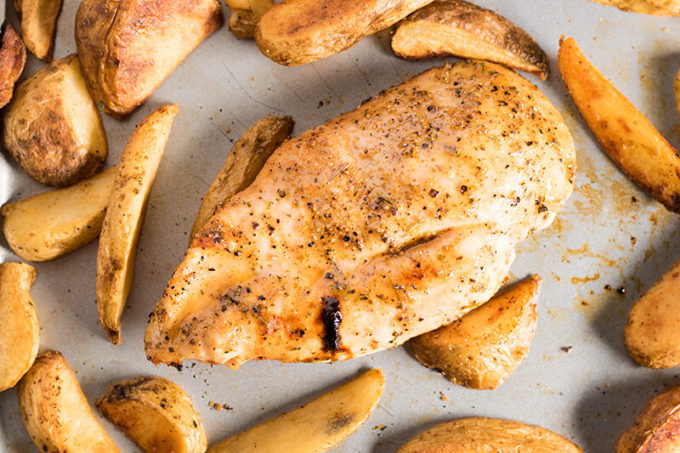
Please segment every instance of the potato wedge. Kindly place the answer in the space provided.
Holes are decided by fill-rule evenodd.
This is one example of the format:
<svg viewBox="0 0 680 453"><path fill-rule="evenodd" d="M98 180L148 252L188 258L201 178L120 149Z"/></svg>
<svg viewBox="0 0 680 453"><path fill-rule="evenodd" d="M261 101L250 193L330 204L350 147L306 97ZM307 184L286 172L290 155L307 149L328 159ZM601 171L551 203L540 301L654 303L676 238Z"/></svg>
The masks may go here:
<svg viewBox="0 0 680 453"><path fill-rule="evenodd" d="M98 237L100 232L110 194L118 171L117 167L113 167L70 187L43 193L27 199L6 204L0 209L0 213L4 216L3 231L8 244L17 255L26 260L33 261L44 261L51 260L82 247Z"/></svg>
<svg viewBox="0 0 680 453"><path fill-rule="evenodd" d="M129 140L123 152L114 184L107 206L100 237L97 259L97 279L96 283L97 303L100 321L112 343L120 344L120 321L133 278L137 241L141 227L147 199L165 148L173 121L179 110L176 104L162 106L146 118L136 129Z"/></svg>
<svg viewBox="0 0 680 453"><path fill-rule="evenodd" d="M63 0L14 0L15 7L21 19L21 34L24 42L29 51L38 58L45 61L51 61L52 57L57 21L59 15L62 7Z"/></svg>
<svg viewBox="0 0 680 453"><path fill-rule="evenodd" d="M407 59L417 59L452 56L490 61L535 74L544 80L549 76L549 66L547 56L537 43L526 32L495 12L480 7L462 0L438 0L416 11L398 24L391 42L392 48L397 56Z"/></svg>
<svg viewBox="0 0 680 453"><path fill-rule="evenodd" d="M12 97L15 83L23 71L26 58L26 50L22 40L11 25L6 21L0 30L0 108L8 104Z"/></svg>
<svg viewBox="0 0 680 453"><path fill-rule="evenodd" d="M680 213L680 153L667 142L641 112L634 107L586 58L573 39L569 38L561 40L558 58L558 65L564 81L573 100L591 129L609 156L629 178L672 212Z"/></svg>
<svg viewBox="0 0 680 453"><path fill-rule="evenodd" d="M103 165L107 155L107 141L99 111L87 88L81 73L78 57L74 55L54 61L19 85L12 100L6 108L4 118L4 143L6 148L30 177L43 184L60 187L67 186L94 175Z"/></svg>
<svg viewBox="0 0 680 453"><path fill-rule="evenodd" d="M311 453L324 451L337 445L358 429L368 418L377 405L384 389L384 377L380 369L372 369L354 380L327 393L297 409L279 416L253 428L212 446L207 452L211 453L234 452L247 453L252 452L265 453L285 452L290 453Z"/></svg>
<svg viewBox="0 0 680 453"><path fill-rule="evenodd" d="M572 453L583 452L580 448L570 441L563 437L543 428L514 421L481 417L471 417L458 419L447 423L440 424L422 433L400 448L396 453L456 453L489 452L509 453L520 452L543 453Z"/></svg>
<svg viewBox="0 0 680 453"><path fill-rule="evenodd" d="M674 90L676 105L679 115L680 113L680 71L678 71L674 80L673 88Z"/></svg>
<svg viewBox="0 0 680 453"><path fill-rule="evenodd" d="M0 267L0 317L3 327L0 331L0 392L15 386L32 365L38 353L39 345L39 326L36 310L30 295L30 289L35 279L37 271L32 266L21 263L2 263Z"/></svg>
<svg viewBox="0 0 680 453"><path fill-rule="evenodd" d="M280 117L269 116L260 120L243 134L241 138L235 143L222 168L206 193L192 228L190 240L192 240L203 226L210 218L221 203L250 185L258 174L268 158L281 143L290 137L294 123L290 117Z"/></svg>
<svg viewBox="0 0 680 453"><path fill-rule="evenodd" d="M223 24L222 10L217 0L199 0L188 2L181 0L171 0L160 2L137 0L110 1L106 0L84 0L79 7L76 18L76 42L85 77L94 97L103 104L106 112L118 116L127 115L144 102L174 70L205 38Z"/></svg>
<svg viewBox="0 0 680 453"><path fill-rule="evenodd" d="M590 0L598 3L610 6L614 6L622 10L632 12L651 15L664 16L680 16L680 0Z"/></svg>
<svg viewBox="0 0 680 453"><path fill-rule="evenodd" d="M19 408L26 429L39 451L51 453L73 452L114 453L120 452L91 410L73 372L60 352L54 351L40 353L31 368L18 385Z"/></svg>
<svg viewBox="0 0 680 453"><path fill-rule="evenodd" d="M256 44L263 54L281 65L296 66L319 60L348 49L365 37L389 27L419 8L432 2L432 0L327 0L322 2L317 0L285 0L271 7L261 18L256 29Z"/></svg>
<svg viewBox="0 0 680 453"><path fill-rule="evenodd" d="M636 302L630 312L624 334L626 347L630 355L638 364L650 368L668 368L680 365L680 338L677 333L677 327L680 322L680 306L678 306L680 291L680 260L659 281Z"/></svg>
<svg viewBox="0 0 680 453"><path fill-rule="evenodd" d="M95 406L106 418L117 426L145 452L204 453L207 448L207 439L199 416L193 407L191 399L185 391L169 380L159 377L141 377L124 381L112 387L103 397L96 401Z"/></svg>
<svg viewBox="0 0 680 453"><path fill-rule="evenodd" d="M452 382L469 388L480 389L494 389L506 380L514 370L527 356L535 332L537 320L536 304L540 290L541 278L535 275L502 292L487 302L451 324L414 338L410 342L416 358L427 367L439 369Z"/></svg>
<svg viewBox="0 0 680 453"><path fill-rule="evenodd" d="M621 436L617 445L616 453L651 453L674 452L680 451L680 387L676 386L653 398L642 410L635 421L634 425Z"/></svg>
<svg viewBox="0 0 680 453"><path fill-rule="evenodd" d="M228 24L231 32L237 37L243 39L253 39L255 35L256 26L262 16L273 4L273 0L227 0L227 3L230 7L230 15Z"/></svg>

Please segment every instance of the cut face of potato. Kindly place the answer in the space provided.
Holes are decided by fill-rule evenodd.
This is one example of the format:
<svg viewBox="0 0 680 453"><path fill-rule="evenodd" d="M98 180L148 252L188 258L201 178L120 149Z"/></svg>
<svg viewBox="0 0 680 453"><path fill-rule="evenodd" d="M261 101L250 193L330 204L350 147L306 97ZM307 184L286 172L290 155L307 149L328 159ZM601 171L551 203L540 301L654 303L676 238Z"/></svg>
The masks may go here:
<svg viewBox="0 0 680 453"><path fill-rule="evenodd" d="M76 18L76 42L84 73L94 97L103 104L107 113L119 116L127 115L144 102L187 56L197 46L223 23L222 10L217 0L199 0L195 1L173 0L158 2L139 0L114 1L102 0L84 0L79 7Z"/></svg>
<svg viewBox="0 0 680 453"><path fill-rule="evenodd" d="M419 8L432 2L432 0L328 0L321 2L317 0L286 0L273 6L261 17L256 30L256 44L263 54L277 63L288 66L300 65L319 60L348 49L365 37L389 27Z"/></svg>
<svg viewBox="0 0 680 453"><path fill-rule="evenodd" d="M99 236L106 208L118 169L113 167L70 187L43 193L27 199L4 205L0 212L4 216L3 231L8 244L17 255L29 261L44 261L56 258L84 246Z"/></svg>
<svg viewBox="0 0 680 453"><path fill-rule="evenodd" d="M570 94L585 120L609 156L629 178L668 209L680 214L680 153L667 142L641 112L634 107L586 58L573 39L569 38L560 43L558 61L560 72Z"/></svg>
<svg viewBox="0 0 680 453"><path fill-rule="evenodd" d="M625 11L652 15L665 16L680 16L680 0L590 0L598 3L616 7Z"/></svg>
<svg viewBox="0 0 680 453"><path fill-rule="evenodd" d="M680 387L674 387L655 397L643 408L632 427L621 436L617 445L616 453L668 453L680 451Z"/></svg>
<svg viewBox="0 0 680 453"><path fill-rule="evenodd" d="M26 51L23 42L11 25L6 21L0 30L1 35L0 42L0 108L4 107L9 102L12 97L15 83L21 74L25 65L26 55Z"/></svg>
<svg viewBox="0 0 680 453"><path fill-rule="evenodd" d="M508 378L513 371L526 357L535 332L537 319L536 304L540 289L540 277L534 276L513 286L451 324L412 339L411 344L417 359L426 366L439 369L448 379L457 384L476 389L494 389Z"/></svg>
<svg viewBox="0 0 680 453"><path fill-rule="evenodd" d="M677 327L680 323L680 306L678 306L678 295L680 295L680 261L678 261L655 285L636 302L630 312L624 335L627 349L632 358L640 365L650 368L668 368L680 365L680 337L677 332Z"/></svg>
<svg viewBox="0 0 680 453"><path fill-rule="evenodd" d="M268 116L258 122L244 133L242 137L235 143L222 168L205 195L191 231L191 241L203 226L212 216L221 203L250 185L263 167L267 159L278 146L290 136L294 123L290 117L280 117Z"/></svg>
<svg viewBox="0 0 680 453"><path fill-rule="evenodd" d="M455 453L492 452L572 453L583 452L580 448L565 438L543 428L514 421L479 417L470 417L456 420L438 425L422 433L400 448L396 453Z"/></svg>
<svg viewBox="0 0 680 453"><path fill-rule="evenodd" d="M159 377L142 377L124 381L114 386L101 398L95 404L98 410L108 419L115 424L145 452L204 453L207 448L207 439L199 417L193 406L189 395L177 385L166 379Z"/></svg>
<svg viewBox="0 0 680 453"><path fill-rule="evenodd" d="M40 452L56 453L71 452L118 453L119 451L91 410L73 372L62 355L57 350L40 353L31 368L18 385L19 407L25 428Z"/></svg>
<svg viewBox="0 0 680 453"><path fill-rule="evenodd" d="M50 61L52 57L57 20L62 7L63 0L14 0L15 7L21 19L21 34L24 42L29 51L41 60Z"/></svg>
<svg viewBox="0 0 680 453"><path fill-rule="evenodd" d="M35 307L30 294L30 289L36 277L36 271L32 266L21 263L2 263L0 267L0 319L3 327L0 331L0 392L15 386L32 365L38 352L39 344L39 325Z"/></svg>
<svg viewBox="0 0 680 453"><path fill-rule="evenodd" d="M384 390L384 377L380 370L374 369L346 384L327 393L296 410L283 414L258 426L212 446L208 453L254 452L265 453L285 452L290 453L312 453L325 451L337 445L358 429L375 409Z"/></svg>
<svg viewBox="0 0 680 453"><path fill-rule="evenodd" d="M11 102L6 108L4 118L4 143L6 148L30 177L43 184L60 187L71 185L81 180L92 176L102 167L107 155L107 142L100 114L82 76L78 57L74 55L53 62L19 85Z"/></svg>
<svg viewBox="0 0 680 453"><path fill-rule="evenodd" d="M123 152L114 184L108 203L100 237L97 259L97 303L100 321L107 333L111 342L115 344L120 344L120 320L132 282L136 247L147 199L165 148L173 121L180 108L175 104L164 106L151 114L139 125L129 140Z"/></svg>
<svg viewBox="0 0 680 453"><path fill-rule="evenodd" d="M549 71L547 56L537 43L525 32L511 22L494 12L461 0L438 0L415 12L399 23L392 38L392 47L397 56L407 59L416 59L452 56L491 61L538 75L543 81L547 78Z"/></svg>

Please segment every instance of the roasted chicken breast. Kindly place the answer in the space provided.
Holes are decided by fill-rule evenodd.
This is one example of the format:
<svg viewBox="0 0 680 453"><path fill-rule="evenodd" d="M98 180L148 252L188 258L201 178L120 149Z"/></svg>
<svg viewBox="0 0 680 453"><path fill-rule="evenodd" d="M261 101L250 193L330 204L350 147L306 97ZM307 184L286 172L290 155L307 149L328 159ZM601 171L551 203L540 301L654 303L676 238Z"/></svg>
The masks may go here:
<svg viewBox="0 0 680 453"><path fill-rule="evenodd" d="M531 83L512 71L498 65L471 62L434 68L377 96L356 109L280 145L251 186L225 202L196 237L151 316L145 339L146 356L155 363L179 364L185 358L237 367L250 359L274 359L286 362L343 360L394 347L415 336L447 324L489 299L502 285L515 255L514 245L535 230L548 226L572 191L576 163L572 138L558 111Z"/></svg>

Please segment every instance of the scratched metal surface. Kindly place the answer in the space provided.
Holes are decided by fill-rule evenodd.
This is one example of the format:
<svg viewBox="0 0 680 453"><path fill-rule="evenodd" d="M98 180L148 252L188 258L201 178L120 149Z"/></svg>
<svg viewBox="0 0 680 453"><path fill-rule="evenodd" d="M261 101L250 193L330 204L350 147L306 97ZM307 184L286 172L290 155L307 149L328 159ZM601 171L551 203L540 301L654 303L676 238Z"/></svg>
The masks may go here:
<svg viewBox="0 0 680 453"><path fill-rule="evenodd" d="M455 386L436 373L423 368L404 347L343 363L310 365L252 361L238 370L189 363L182 372L166 367L155 368L145 360L141 341L148 316L183 254L192 222L204 193L223 162L231 144L250 125L267 114L290 114L296 119L296 134L355 106L361 101L442 61L404 62L391 54L387 32L366 39L349 51L301 68L282 68L263 57L251 42L236 40L225 26L202 44L174 73L141 109L125 122L104 118L110 149L108 166L118 161L123 146L136 124L156 107L170 101L182 105L152 192L140 241L134 285L123 318L123 345L111 346L97 322L94 290L96 242L57 261L37 264L38 276L33 292L41 324L41 349L61 349L77 375L90 403L119 379L156 373L174 380L191 394L212 443L307 401L366 368L381 367L388 383L378 409L359 431L334 450L338 452L391 452L415 434L439 422L470 415L502 417L540 425L571 438L589 452L612 451L619 435L630 425L643 403L666 386L680 383L676 370L654 371L638 367L627 357L621 336L631 303L680 257L679 221L626 180L600 150L565 92L555 64L560 35L574 36L591 60L638 106L673 144L680 145L679 120L672 95L672 80L680 65L680 20L630 14L582 0L483 0L480 4L493 8L532 34L550 56L552 73L546 83L529 76L562 112L575 138L579 160L577 189L553 226L522 243L511 273L519 277L535 272L544 277L538 328L528 360L497 391L474 391ZM34 450L20 420L15 389L0 393L0 451L22 452ZM25 175L4 151L0 156L0 203L26 197L46 190ZM66 0L60 19L55 56L60 57L75 51L73 32L77 0ZM135 451L134 445L104 420L106 428L124 451ZM1 239L0 261L17 261ZM31 75L42 64L31 58L24 74ZM232 410L216 411L208 406L211 401L232 406ZM625 288L625 296L603 288Z"/></svg>

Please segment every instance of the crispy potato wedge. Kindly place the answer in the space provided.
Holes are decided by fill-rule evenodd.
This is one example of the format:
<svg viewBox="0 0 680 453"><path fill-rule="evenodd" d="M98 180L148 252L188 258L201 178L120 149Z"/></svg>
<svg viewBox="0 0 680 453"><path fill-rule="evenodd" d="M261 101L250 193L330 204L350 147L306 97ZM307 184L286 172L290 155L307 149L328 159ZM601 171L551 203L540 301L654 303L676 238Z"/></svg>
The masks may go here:
<svg viewBox="0 0 680 453"><path fill-rule="evenodd" d="M53 51L57 20L62 7L63 0L14 0L15 7L21 19L21 34L24 42L29 51L38 58L45 61L51 61Z"/></svg>
<svg viewBox="0 0 680 453"><path fill-rule="evenodd" d="M120 320L132 282L137 242L149 193L163 154L173 121L179 110L177 105L172 104L161 107L146 118L136 129L129 140L123 152L114 184L107 206L100 237L97 259L97 279L96 283L97 303L100 321L112 343L120 344Z"/></svg>
<svg viewBox="0 0 680 453"><path fill-rule="evenodd" d="M21 263L2 263L0 267L0 319L3 327L0 331L0 392L15 386L32 365L38 353L39 345L39 326L36 310L30 292L37 273L32 266Z"/></svg>
<svg viewBox="0 0 680 453"><path fill-rule="evenodd" d="M262 16L273 4L273 0L227 0L227 3L230 7L230 16L228 24L231 32L237 37L243 39L253 39L255 35L256 26Z"/></svg>
<svg viewBox="0 0 680 453"><path fill-rule="evenodd" d="M43 193L27 199L6 204L0 209L0 213L4 216L3 229L6 240L13 251L22 258L31 261L44 261L51 260L82 247L98 237L100 232L110 194L118 171L117 167L113 167L70 187Z"/></svg>
<svg viewBox="0 0 680 453"><path fill-rule="evenodd" d="M586 58L573 39L569 38L561 41L558 59L559 69L570 94L585 120L609 156L629 178L672 212L680 213L680 153L667 142L641 112L634 107Z"/></svg>
<svg viewBox="0 0 680 453"><path fill-rule="evenodd" d="M6 21L0 30L0 108L8 104L12 97L15 83L23 71L26 58L26 50L23 42L12 26Z"/></svg>
<svg viewBox="0 0 680 453"><path fill-rule="evenodd" d="M73 372L60 352L50 351L39 354L31 368L18 385L19 408L26 429L39 451L51 453L74 452L115 453L120 452L91 410Z"/></svg>
<svg viewBox="0 0 680 453"><path fill-rule="evenodd" d="M676 101L676 105L679 115L680 113L680 71L678 71L674 80L674 82L673 87Z"/></svg>
<svg viewBox="0 0 680 453"><path fill-rule="evenodd" d="M207 439L199 416L193 407L191 399L185 391L169 380L159 377L141 377L124 381L112 387L103 397L96 401L95 406L106 418L116 425L146 453L161 452L188 453L204 453L207 448Z"/></svg>
<svg viewBox="0 0 680 453"><path fill-rule="evenodd" d="M137 0L110 1L106 0L84 0L79 7L76 18L76 42L84 73L94 97L103 104L106 112L118 116L127 115L144 102L189 54L208 36L223 24L222 10L217 0L199 0L188 2L181 0L171 0L160 2Z"/></svg>
<svg viewBox="0 0 680 453"><path fill-rule="evenodd" d="M583 452L580 448L570 441L563 437L543 428L514 421L481 417L472 417L459 419L438 425L422 433L400 448L396 453L452 453L493 452L570 453Z"/></svg>
<svg viewBox="0 0 680 453"><path fill-rule="evenodd" d="M6 148L30 177L43 184L60 187L67 186L94 175L103 165L107 155L107 142L100 114L81 74L78 57L73 55L55 61L26 80L19 85L12 100L6 108L4 118L4 143Z"/></svg>
<svg viewBox="0 0 680 453"><path fill-rule="evenodd" d="M211 446L209 453L235 452L246 453L252 452L263 453L285 452L290 453L307 453L322 452L337 445L358 429L368 418L377 405L384 389L384 377L380 369L374 369L327 393L297 409L279 416L249 430Z"/></svg>
<svg viewBox="0 0 680 453"><path fill-rule="evenodd" d="M452 56L490 61L535 74L545 81L549 74L548 57L536 42L523 30L508 20L494 12L461 0L438 0L418 10L399 23L392 38L392 48L397 56L407 59L417 59Z"/></svg>
<svg viewBox="0 0 680 453"><path fill-rule="evenodd" d="M190 241L192 240L203 226L210 219L222 202L249 186L258 174L268 158L281 143L290 137L294 123L290 117L280 117L269 116L260 120L243 134L241 138L235 143L222 168L206 193L192 228Z"/></svg>
<svg viewBox="0 0 680 453"><path fill-rule="evenodd" d="M676 386L653 398L642 410L635 421L634 425L621 436L617 445L616 453L650 453L675 452L680 451L680 387Z"/></svg>
<svg viewBox="0 0 680 453"><path fill-rule="evenodd" d="M261 18L256 29L256 44L263 54L281 65L296 66L319 60L340 52L349 48L365 37L389 27L419 8L432 2L432 0L329 0L321 2L317 0L284 0L270 8Z"/></svg>
<svg viewBox="0 0 680 453"><path fill-rule="evenodd" d="M677 333L677 327L680 323L680 307L678 303L680 292L680 260L659 281L636 302L630 312L624 334L626 347L630 355L638 364L650 368L668 368L680 365L680 338Z"/></svg>
<svg viewBox="0 0 680 453"><path fill-rule="evenodd" d="M514 285L453 323L417 337L410 341L416 358L427 367L439 369L448 379L457 384L476 389L494 389L506 380L514 370L527 356L535 332L537 320L536 304L540 290L541 278L535 275Z"/></svg>
<svg viewBox="0 0 680 453"><path fill-rule="evenodd" d="M680 16L680 0L590 0L598 3L610 6L614 6L622 10L632 12L651 15L664 16Z"/></svg>

